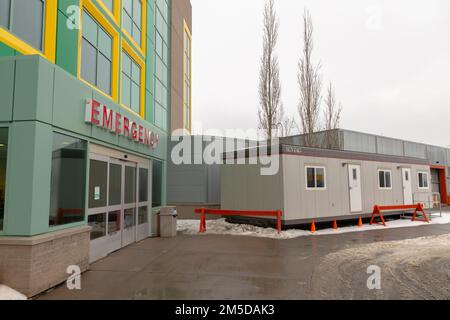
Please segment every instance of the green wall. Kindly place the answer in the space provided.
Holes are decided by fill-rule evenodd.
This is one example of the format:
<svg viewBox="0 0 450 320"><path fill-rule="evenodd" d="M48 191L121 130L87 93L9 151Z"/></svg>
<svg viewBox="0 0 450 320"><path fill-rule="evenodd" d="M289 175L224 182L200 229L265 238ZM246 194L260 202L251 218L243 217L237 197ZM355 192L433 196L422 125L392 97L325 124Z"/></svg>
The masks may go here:
<svg viewBox="0 0 450 320"><path fill-rule="evenodd" d="M21 56L19 52L0 42L0 108L0 126L9 128L10 135L9 140L5 228L0 235L29 236L51 231L48 226L50 178L52 134L54 130L92 142L118 148L162 161L162 204L166 202L167 148L167 137L170 115L170 34L171 0L147 0L147 47L145 59L146 63L146 79L145 94L146 112L145 119L160 136L160 147L154 152L125 138L113 135L99 128L89 126L84 123L84 101L88 98L93 98L132 119L136 118L117 103L112 101L77 79L78 59L78 29L67 29L68 7L72 5L79 5L80 0L59 0L57 15L56 50L55 65L38 56ZM113 21L94 0L97 7L119 32L120 42L123 36L120 26Z"/></svg>
<svg viewBox="0 0 450 320"><path fill-rule="evenodd" d="M154 124L167 133L169 127L170 109L170 46L171 0L147 0L147 44L146 57L141 56L146 62L146 79L145 94L146 114L145 119L149 122ZM58 0L55 63L72 75L77 76L78 64L78 29L68 29L67 24L69 17L68 8L74 5L79 6L80 0ZM124 37L120 27L98 4L98 0L93 0L97 7L111 23L119 33L120 43ZM9 47L5 43L0 43L0 57L20 55L20 53ZM119 89L121 79L119 75ZM135 46L129 42L132 47Z"/></svg>
<svg viewBox="0 0 450 320"><path fill-rule="evenodd" d="M51 159L52 147L52 133L56 131L94 143L121 150L145 157L159 160L166 164L167 148L167 136L164 131L149 123L145 125L161 136L158 148L154 150L102 129L85 123L84 116L86 99L94 99L134 121L145 123L144 121L96 91L59 67L52 64L39 55L0 58L0 70L2 74L0 86L0 94L3 98L0 104L0 127L9 127L5 216L5 228L0 234L14 236L30 236L53 231L48 225L50 201ZM162 196L165 200L165 185L166 173L163 169ZM67 225L62 228L72 227L74 225Z"/></svg>

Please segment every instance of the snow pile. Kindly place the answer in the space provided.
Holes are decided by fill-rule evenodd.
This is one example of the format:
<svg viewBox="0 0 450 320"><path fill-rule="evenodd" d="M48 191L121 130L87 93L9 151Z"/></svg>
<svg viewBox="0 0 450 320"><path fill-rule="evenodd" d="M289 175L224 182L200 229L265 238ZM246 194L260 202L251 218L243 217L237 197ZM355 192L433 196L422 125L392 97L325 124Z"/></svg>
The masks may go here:
<svg viewBox="0 0 450 320"><path fill-rule="evenodd" d="M326 255L315 268L311 280L312 296L322 299L363 300L381 299L386 300L396 299L403 300L450 300L450 288L449 283L450 271L448 263L450 259L450 234L389 242L385 241L353 246ZM369 265L381 267L382 275L381 290L367 290L366 282L368 275L364 270Z"/></svg>
<svg viewBox="0 0 450 320"><path fill-rule="evenodd" d="M238 224L231 224L226 222L225 219L207 221L207 230L205 234L224 235L233 235L259 237L275 239L291 239L305 236L320 235L327 235L347 233L374 230L424 226L429 224L422 222L407 220L404 219L387 222L387 227L376 225L371 226L367 224L362 227L352 226L340 228L338 230L328 229L318 230L313 235L310 231L296 229L283 231L279 235L276 230L271 228L264 228L250 225ZM198 235L199 227L199 220L178 220L177 230L183 234L190 235ZM434 216L430 224L450 224L450 213L443 213L442 217Z"/></svg>
<svg viewBox="0 0 450 320"><path fill-rule="evenodd" d="M1 285L0 283L0 300L27 300L27 297L24 295L4 285Z"/></svg>

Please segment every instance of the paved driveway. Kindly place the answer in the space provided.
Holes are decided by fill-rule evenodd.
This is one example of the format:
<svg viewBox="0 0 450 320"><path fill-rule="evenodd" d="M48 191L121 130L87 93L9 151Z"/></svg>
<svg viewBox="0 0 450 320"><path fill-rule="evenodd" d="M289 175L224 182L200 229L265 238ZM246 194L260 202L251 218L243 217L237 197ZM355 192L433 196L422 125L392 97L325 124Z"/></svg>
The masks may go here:
<svg viewBox="0 0 450 320"><path fill-rule="evenodd" d="M222 299L301 299L342 298L347 295L338 293L348 289L343 282L343 288L337 288L335 296L322 295L321 290L316 290L314 278L321 277L315 273L324 257L341 250L359 246L363 244L416 238L427 236L450 234L450 225L434 225L413 228L393 229L383 229L361 233L351 233L327 236L304 237L290 240L275 240L258 238L231 236L182 236L172 239L149 239L123 249L92 265L91 270L82 275L82 289L78 291L70 291L63 285L38 297L38 299ZM367 285L362 281L352 285L353 298L366 297ZM384 297L393 298L392 294L387 293ZM354 270L354 272L365 272L365 270Z"/></svg>

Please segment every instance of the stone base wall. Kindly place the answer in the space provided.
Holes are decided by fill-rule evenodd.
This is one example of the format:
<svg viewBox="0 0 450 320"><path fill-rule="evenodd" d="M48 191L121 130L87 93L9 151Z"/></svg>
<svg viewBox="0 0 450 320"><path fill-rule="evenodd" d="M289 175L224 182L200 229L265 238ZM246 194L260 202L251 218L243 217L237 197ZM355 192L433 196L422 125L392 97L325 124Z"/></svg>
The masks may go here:
<svg viewBox="0 0 450 320"><path fill-rule="evenodd" d="M28 297L32 297L48 289L65 282L70 275L66 273L68 266L75 265L79 266L82 272L87 271L89 263L90 227L79 227L38 236L26 238L18 237L0 237L0 283L8 286L22 293Z"/></svg>

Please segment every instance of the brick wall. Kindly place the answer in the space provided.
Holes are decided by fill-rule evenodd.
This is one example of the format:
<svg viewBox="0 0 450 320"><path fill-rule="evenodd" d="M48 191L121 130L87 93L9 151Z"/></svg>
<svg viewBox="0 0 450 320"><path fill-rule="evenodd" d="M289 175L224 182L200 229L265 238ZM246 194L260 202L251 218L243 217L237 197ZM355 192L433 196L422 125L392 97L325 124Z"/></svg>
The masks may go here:
<svg viewBox="0 0 450 320"><path fill-rule="evenodd" d="M89 237L90 231L89 227L81 227L35 237L27 238L20 238L0 237L0 283L4 284L24 294L29 297L31 297L66 281L69 275L66 272L68 266L73 265L79 266L82 272L87 271L89 264Z"/></svg>

